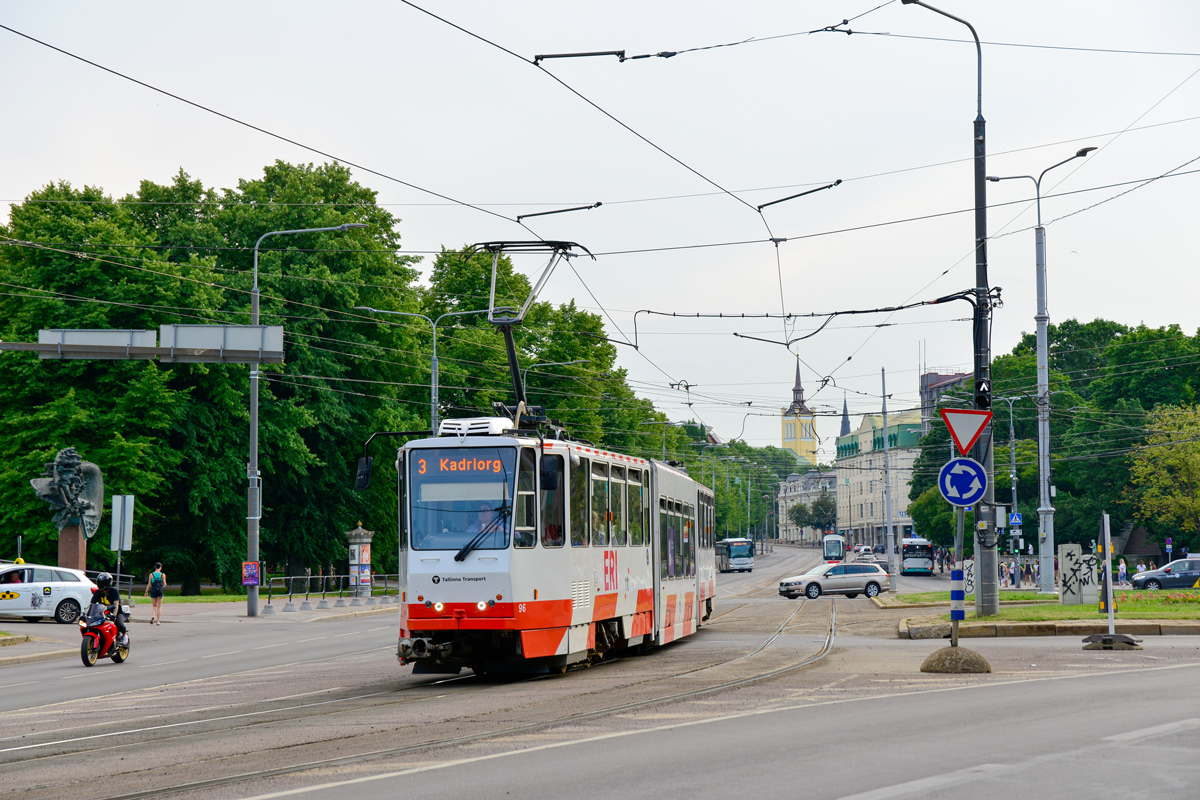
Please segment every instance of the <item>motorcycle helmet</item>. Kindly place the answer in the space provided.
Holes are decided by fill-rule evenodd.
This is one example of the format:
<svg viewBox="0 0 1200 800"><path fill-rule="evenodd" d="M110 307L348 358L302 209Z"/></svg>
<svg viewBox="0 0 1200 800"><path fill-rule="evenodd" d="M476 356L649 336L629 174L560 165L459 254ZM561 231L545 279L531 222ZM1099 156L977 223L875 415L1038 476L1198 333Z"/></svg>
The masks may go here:
<svg viewBox="0 0 1200 800"><path fill-rule="evenodd" d="M112 576L106 572L101 572L96 577L96 582L98 590L104 590L110 588L112 584Z"/></svg>

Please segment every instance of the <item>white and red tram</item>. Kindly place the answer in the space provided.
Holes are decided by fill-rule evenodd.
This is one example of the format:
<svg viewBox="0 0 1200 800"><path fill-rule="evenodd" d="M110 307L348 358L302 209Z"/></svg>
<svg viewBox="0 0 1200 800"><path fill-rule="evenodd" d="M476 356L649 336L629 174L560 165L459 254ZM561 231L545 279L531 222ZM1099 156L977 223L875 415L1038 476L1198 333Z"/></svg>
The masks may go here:
<svg viewBox="0 0 1200 800"><path fill-rule="evenodd" d="M715 588L714 499L711 491L678 469L661 462L622 455L577 442L544 438L535 432L515 430L511 420L497 417L443 421L438 437L408 442L397 452L401 604L398 655L401 664L415 664L414 672L457 672L465 665L478 672L550 670L600 657L612 649L668 643L695 632L710 615Z"/></svg>

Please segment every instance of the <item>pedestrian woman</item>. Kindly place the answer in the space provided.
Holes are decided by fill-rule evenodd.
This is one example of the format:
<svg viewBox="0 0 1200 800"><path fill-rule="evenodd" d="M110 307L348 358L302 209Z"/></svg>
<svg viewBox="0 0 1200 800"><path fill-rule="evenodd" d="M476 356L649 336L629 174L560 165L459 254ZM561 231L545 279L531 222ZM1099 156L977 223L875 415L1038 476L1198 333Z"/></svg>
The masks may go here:
<svg viewBox="0 0 1200 800"><path fill-rule="evenodd" d="M165 587L165 575L161 570L162 566L161 562L156 562L154 569L148 579L145 595L150 597L152 601L152 611L150 623L161 625L161 610Z"/></svg>
<svg viewBox="0 0 1200 800"><path fill-rule="evenodd" d="M1127 566L1124 559L1120 559L1118 567L1118 585L1121 587L1125 587L1129 585L1127 577Z"/></svg>

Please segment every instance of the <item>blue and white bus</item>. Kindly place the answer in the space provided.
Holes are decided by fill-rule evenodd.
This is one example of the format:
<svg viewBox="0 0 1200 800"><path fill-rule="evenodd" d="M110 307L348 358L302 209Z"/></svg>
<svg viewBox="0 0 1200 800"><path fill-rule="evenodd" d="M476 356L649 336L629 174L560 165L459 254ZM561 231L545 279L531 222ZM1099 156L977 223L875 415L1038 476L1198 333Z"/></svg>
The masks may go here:
<svg viewBox="0 0 1200 800"><path fill-rule="evenodd" d="M751 572L754 565L755 546L753 540L746 538L729 538L715 542L715 553L718 571L723 572L742 571Z"/></svg>
<svg viewBox="0 0 1200 800"><path fill-rule="evenodd" d="M901 543L901 575L932 575L934 566L933 553L933 544L928 540L921 538L904 538Z"/></svg>

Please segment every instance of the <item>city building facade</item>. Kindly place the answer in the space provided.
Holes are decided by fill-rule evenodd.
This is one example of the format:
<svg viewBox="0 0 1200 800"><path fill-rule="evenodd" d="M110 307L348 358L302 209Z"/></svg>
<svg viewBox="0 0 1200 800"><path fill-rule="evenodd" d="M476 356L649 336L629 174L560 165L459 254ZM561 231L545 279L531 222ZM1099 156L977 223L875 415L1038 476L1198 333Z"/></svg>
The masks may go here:
<svg viewBox="0 0 1200 800"><path fill-rule="evenodd" d="M817 468L803 474L791 473L780 486L777 502L779 518L779 537L781 541L795 544L812 545L819 543L824 532L810 527L801 528L793 524L790 518L790 509L799 503L810 505L824 492L835 498L837 489L837 475L836 470Z"/></svg>
<svg viewBox="0 0 1200 800"><path fill-rule="evenodd" d="M837 503L839 532L848 536L851 544L885 544L887 520L885 502L884 428L882 414L864 415L857 429L837 438ZM914 536L913 523L907 512L909 488L923 430L922 412L917 410L888 415L888 464L891 482L892 519L897 538ZM848 415L844 411L843 430L849 430Z"/></svg>

